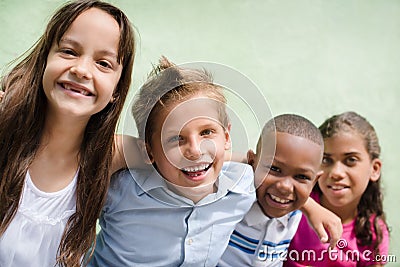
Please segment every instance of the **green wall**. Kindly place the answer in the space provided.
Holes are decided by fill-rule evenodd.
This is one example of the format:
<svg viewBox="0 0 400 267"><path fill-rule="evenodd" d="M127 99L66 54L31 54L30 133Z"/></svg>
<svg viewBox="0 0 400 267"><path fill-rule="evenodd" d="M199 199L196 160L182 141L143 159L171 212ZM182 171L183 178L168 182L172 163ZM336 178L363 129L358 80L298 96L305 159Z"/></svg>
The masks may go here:
<svg viewBox="0 0 400 267"><path fill-rule="evenodd" d="M123 9L133 22L139 34L138 48L131 97L143 82L152 66L162 53L176 63L199 61L215 62L232 68L245 75L258 86L267 100L273 115L290 112L304 115L318 125L326 118L336 113L353 110L365 116L376 128L382 146L384 201L387 218L392 230L390 253L396 255L400 262L400 214L395 207L399 202L400 181L397 177L400 146L399 136L400 120L396 103L400 96L400 1L355 0L315 1L264 1L236 0L214 1L140 1L116 0L111 2ZM1 67L29 48L40 35L53 11L65 1L53 0L42 1L0 0L0 63ZM250 125L250 147L254 146L259 130ZM128 127L127 132L135 134L134 127ZM394 263L387 266L398 266Z"/></svg>

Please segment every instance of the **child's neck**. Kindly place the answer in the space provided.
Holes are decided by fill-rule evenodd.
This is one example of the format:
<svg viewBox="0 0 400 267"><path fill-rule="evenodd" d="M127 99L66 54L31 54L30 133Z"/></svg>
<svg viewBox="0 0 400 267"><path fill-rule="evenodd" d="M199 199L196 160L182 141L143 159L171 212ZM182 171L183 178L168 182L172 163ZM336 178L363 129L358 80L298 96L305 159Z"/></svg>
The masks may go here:
<svg viewBox="0 0 400 267"><path fill-rule="evenodd" d="M29 172L32 180L36 187L45 192L56 192L66 187L71 182L75 175L79 165L79 153L83 138L85 126L79 123L71 124L46 118L45 126L38 150L36 152L35 157L29 168Z"/></svg>
<svg viewBox="0 0 400 267"><path fill-rule="evenodd" d="M170 183L167 180L167 185L170 190L175 193L181 196L183 196L187 198L192 200L194 203L198 203L201 200L208 195L217 191L217 189L214 183L195 187L184 187L180 186Z"/></svg>
<svg viewBox="0 0 400 267"><path fill-rule="evenodd" d="M320 204L324 207L335 213L335 214L341 218L341 220L342 224L346 224L349 223L354 220L354 219L357 215L357 208L358 202L356 203L351 203L345 206L334 206L327 201L327 199L322 195L321 194L320 200Z"/></svg>

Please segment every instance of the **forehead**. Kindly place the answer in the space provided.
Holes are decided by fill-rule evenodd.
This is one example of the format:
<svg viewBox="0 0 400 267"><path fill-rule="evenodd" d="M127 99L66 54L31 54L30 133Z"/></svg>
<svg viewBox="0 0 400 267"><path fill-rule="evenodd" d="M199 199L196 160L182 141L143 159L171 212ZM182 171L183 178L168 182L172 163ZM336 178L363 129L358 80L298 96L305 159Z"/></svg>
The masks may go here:
<svg viewBox="0 0 400 267"><path fill-rule="evenodd" d="M172 103L164 108L160 113L162 113L157 118L157 125L163 124L165 128L166 127L171 128L180 129L190 122L196 119L205 119L211 122L220 123L220 116L218 107L221 103L218 101L204 96L198 95L199 96L194 96L187 99L178 103Z"/></svg>
<svg viewBox="0 0 400 267"><path fill-rule="evenodd" d="M345 132L341 132L334 135L328 138L324 138L325 153L332 153L337 152L335 153L359 152L368 153L366 147L364 139L362 135L355 131L347 131Z"/></svg>
<svg viewBox="0 0 400 267"><path fill-rule="evenodd" d="M291 168L295 168L311 170L315 172L319 169L322 159L323 151L323 147L308 139L286 133L276 132L276 141L275 154L271 154L271 150L268 145L262 147L262 157L269 158L273 158L273 160L281 163L286 166Z"/></svg>
<svg viewBox="0 0 400 267"><path fill-rule="evenodd" d="M111 47L114 49L118 50L119 41L120 37L120 29L118 23L111 15L104 11L97 8L91 8L84 11L80 14L75 19L64 34L61 40L70 39L76 42L91 42L95 44L99 47Z"/></svg>

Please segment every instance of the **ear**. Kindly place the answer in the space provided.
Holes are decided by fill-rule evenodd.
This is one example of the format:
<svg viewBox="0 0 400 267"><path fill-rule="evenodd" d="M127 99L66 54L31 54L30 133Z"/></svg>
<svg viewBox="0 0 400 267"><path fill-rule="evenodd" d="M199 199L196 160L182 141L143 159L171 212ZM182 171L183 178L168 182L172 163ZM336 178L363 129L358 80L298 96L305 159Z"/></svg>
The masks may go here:
<svg viewBox="0 0 400 267"><path fill-rule="evenodd" d="M382 163L380 159L373 159L371 163L371 175L370 180L374 182L380 179L381 171Z"/></svg>
<svg viewBox="0 0 400 267"><path fill-rule="evenodd" d="M231 149L231 140L230 136L231 124L229 123L227 127L225 129L225 142L224 149L227 150Z"/></svg>
<svg viewBox="0 0 400 267"><path fill-rule="evenodd" d="M151 146L143 141L145 140L138 139L137 143L144 161L147 164L152 164L154 161L151 150Z"/></svg>
<svg viewBox="0 0 400 267"><path fill-rule="evenodd" d="M323 170L320 170L316 175L316 176L313 183L315 185L318 181L321 176L322 176L323 172Z"/></svg>
<svg viewBox="0 0 400 267"><path fill-rule="evenodd" d="M110 104L111 102L111 104L116 102L118 98L118 95L117 94L113 94L109 102Z"/></svg>
<svg viewBox="0 0 400 267"><path fill-rule="evenodd" d="M253 150L249 149L251 150L248 150L247 155L247 163L253 167L254 170L255 166L256 160L256 155Z"/></svg>

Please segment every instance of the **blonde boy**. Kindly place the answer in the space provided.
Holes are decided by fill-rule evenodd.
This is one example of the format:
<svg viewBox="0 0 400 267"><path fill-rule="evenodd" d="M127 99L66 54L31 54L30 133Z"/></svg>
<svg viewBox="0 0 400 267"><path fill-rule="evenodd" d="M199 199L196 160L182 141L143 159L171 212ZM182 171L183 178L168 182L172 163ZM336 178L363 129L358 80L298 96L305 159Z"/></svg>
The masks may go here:
<svg viewBox="0 0 400 267"><path fill-rule="evenodd" d="M178 67L169 62L166 58L162 58L159 64L139 92L133 106L133 113L139 133L139 138L148 161L154 168L147 170L130 169L118 173L112 179L107 201L100 218L101 231L99 232L91 266L215 266L224 251L234 227L244 216L255 200L254 175L250 165L230 162L224 163L224 152L230 148L229 129L230 125L225 106L226 101L219 86L213 84L210 76L206 71Z"/></svg>

